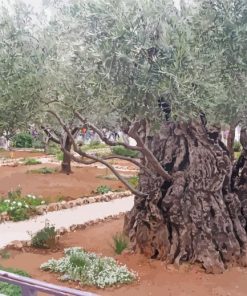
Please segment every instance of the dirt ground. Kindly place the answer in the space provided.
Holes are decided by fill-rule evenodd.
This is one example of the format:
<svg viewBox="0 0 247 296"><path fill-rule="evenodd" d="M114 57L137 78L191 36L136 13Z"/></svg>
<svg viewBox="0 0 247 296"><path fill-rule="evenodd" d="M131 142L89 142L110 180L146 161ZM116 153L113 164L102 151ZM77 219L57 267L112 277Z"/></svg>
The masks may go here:
<svg viewBox="0 0 247 296"><path fill-rule="evenodd" d="M121 190L125 188L122 183L116 180L108 180L104 177L111 174L108 169L100 169L92 167L73 168L73 174L69 175L59 173L47 174L27 173L28 170L32 170L44 167L50 167L59 168L59 166L52 164L42 164L38 165L32 165L30 166L20 165L16 167L6 166L0 166L0 196L5 195L11 190L15 190L20 184L23 194L33 194L37 196L42 196L50 201L54 201L62 197L66 199L71 199L91 195L93 190L94 192L98 186L106 185L115 190Z"/></svg>
<svg viewBox="0 0 247 296"><path fill-rule="evenodd" d="M120 287L114 287L103 289L99 289L88 287L81 287L81 289L97 293L98 295L121 296L147 296L151 295L156 296L247 296L247 269L239 268L232 268L220 275L212 275L206 274L200 267L181 266L179 271L172 266L167 266L163 263L159 261L146 259L144 256L135 254L126 254L115 257L112 245L112 236L116 233L121 231L123 226L123 217L117 220L105 222L97 225L91 226L86 229L67 234L61 237L60 241L62 248L76 246L81 246L87 250L108 256L113 256L121 263L125 264L131 269L138 272L140 279L138 282ZM11 259L0 259L0 266L19 268L25 270L34 278L62 285L79 288L77 284L64 283L57 280L57 275L47 272L41 271L39 267L41 263L45 262L50 258L58 258L62 256L62 252L35 253L13 251L10 249Z"/></svg>
<svg viewBox="0 0 247 296"><path fill-rule="evenodd" d="M33 158L38 157L45 156L45 154L41 152L33 151L24 151L14 150L12 151L0 151L0 158L10 158L14 159L21 158L27 158L31 157Z"/></svg>

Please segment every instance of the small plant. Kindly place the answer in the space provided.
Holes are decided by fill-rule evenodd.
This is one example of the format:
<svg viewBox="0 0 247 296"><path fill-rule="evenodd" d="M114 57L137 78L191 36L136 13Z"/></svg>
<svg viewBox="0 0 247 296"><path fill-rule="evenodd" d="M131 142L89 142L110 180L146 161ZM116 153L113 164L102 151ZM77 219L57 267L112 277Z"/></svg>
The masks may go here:
<svg viewBox="0 0 247 296"><path fill-rule="evenodd" d="M137 151L131 150L124 147L120 145L118 146L112 147L112 153L118 155L125 156L133 158L137 158L139 154Z"/></svg>
<svg viewBox="0 0 247 296"><path fill-rule="evenodd" d="M44 228L42 229L32 236L31 241L31 245L36 248L40 248L47 249L53 248L56 244L56 231L54 226L49 224L50 223L46 223Z"/></svg>
<svg viewBox="0 0 247 296"><path fill-rule="evenodd" d="M9 192L7 198L0 198L0 213L5 212L7 212L12 221L20 221L28 219L34 212L35 214L35 207L46 203L45 202L42 198L39 198L33 195L27 194L29 195L22 196L21 189L19 186L16 190L12 191Z"/></svg>
<svg viewBox="0 0 247 296"><path fill-rule="evenodd" d="M137 176L134 176L127 178L127 181L135 188L137 188L139 183L139 177Z"/></svg>
<svg viewBox="0 0 247 296"><path fill-rule="evenodd" d="M21 288L15 285L10 284L2 282L0 282L0 295L13 296L20 296L22 295L21 290ZM30 275L24 271L22 270L15 269L9 268L5 268L1 266L0 265L0 270L1 270L12 273L27 277L30 277Z"/></svg>
<svg viewBox="0 0 247 296"><path fill-rule="evenodd" d="M61 280L74 281L78 281L84 285L88 285L103 288L107 286L112 286L118 284L124 284L133 282L135 280L137 275L133 272L129 271L126 266L122 266L117 263L113 258L107 257L100 257L94 253L90 253L78 247L73 247L75 248L64 249L65 256L62 258L57 260L53 259L49 260L48 262L41 265L41 269L53 272L63 274L60 278Z"/></svg>
<svg viewBox="0 0 247 296"><path fill-rule="evenodd" d="M236 141L234 141L234 143L233 148L234 152L240 152L241 150L241 146L240 142Z"/></svg>
<svg viewBox="0 0 247 296"><path fill-rule="evenodd" d="M0 250L0 257L3 259L9 259L10 257L10 253L6 250Z"/></svg>
<svg viewBox="0 0 247 296"><path fill-rule="evenodd" d="M24 160L24 165L32 165L41 164L41 162L34 158L28 158Z"/></svg>
<svg viewBox="0 0 247 296"><path fill-rule="evenodd" d="M114 247L114 251L117 253L115 254L121 254L128 246L128 240L126 236L121 233L119 233L113 236Z"/></svg>
<svg viewBox="0 0 247 296"><path fill-rule="evenodd" d="M112 189L106 185L102 185L98 187L97 186L96 192L99 194L105 194L111 191L112 191Z"/></svg>
<svg viewBox="0 0 247 296"><path fill-rule="evenodd" d="M20 133L16 135L13 139L13 147L20 148L32 148L33 144L33 139L31 135L27 133Z"/></svg>
<svg viewBox="0 0 247 296"><path fill-rule="evenodd" d="M81 150L86 151L90 150L99 149L106 148L107 146L106 144L102 143L99 141L92 141L90 144L84 145L81 147Z"/></svg>
<svg viewBox="0 0 247 296"><path fill-rule="evenodd" d="M43 167L38 169L32 170L28 170L27 173L38 174L52 174L57 172L57 169L55 168Z"/></svg>

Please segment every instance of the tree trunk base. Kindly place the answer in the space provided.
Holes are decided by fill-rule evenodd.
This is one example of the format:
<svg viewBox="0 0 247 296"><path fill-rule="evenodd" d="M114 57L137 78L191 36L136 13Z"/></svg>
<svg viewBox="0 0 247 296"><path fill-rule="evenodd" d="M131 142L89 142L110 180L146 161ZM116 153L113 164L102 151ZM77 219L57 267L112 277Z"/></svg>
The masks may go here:
<svg viewBox="0 0 247 296"><path fill-rule="evenodd" d="M148 194L146 198L136 197L134 207L125 217L124 230L129 237L133 249L142 253L148 257L163 260L178 265L182 262L200 262L208 273L221 273L229 266L236 265L247 266L247 237L246 233L247 209L247 168L244 177L242 169L242 183L236 188L231 188L231 162L224 144L219 139L219 132L216 128L209 130L201 124L194 122L189 123L168 123L161 128L159 135L145 138L146 144L165 169L172 177L172 182L164 181L160 176L152 177L141 171L139 176L140 182L140 190ZM142 159L143 165L150 166L145 159Z"/></svg>

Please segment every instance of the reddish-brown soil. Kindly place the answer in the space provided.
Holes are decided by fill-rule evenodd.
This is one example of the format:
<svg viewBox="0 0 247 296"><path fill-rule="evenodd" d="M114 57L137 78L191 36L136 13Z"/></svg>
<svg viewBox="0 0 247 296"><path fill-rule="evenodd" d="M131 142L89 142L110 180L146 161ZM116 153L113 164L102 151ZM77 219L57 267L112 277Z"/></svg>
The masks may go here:
<svg viewBox="0 0 247 296"><path fill-rule="evenodd" d="M81 197L91 195L93 191L95 191L98 186L106 185L115 190L125 189L122 183L116 180L110 180L103 178L111 174L108 169L100 169L92 167L73 168L73 174L68 175L57 172L52 174L47 174L27 173L28 170L35 170L44 167L54 167L60 169L59 166L52 164L42 164L38 165L34 165L30 166L20 165L16 167L4 166L0 167L0 196L5 195L11 190L15 190L20 184L23 194L33 194L38 196L40 195L52 201L56 200L61 197L68 199Z"/></svg>
<svg viewBox="0 0 247 296"><path fill-rule="evenodd" d="M100 295L119 296L146 296L150 295L157 296L247 296L247 269L237 268L232 268L221 275L207 275L200 267L182 266L177 270L172 267L167 267L164 263L154 260L149 260L141 255L133 254L126 254L115 257L112 245L112 237L115 233L120 232L123 226L123 218L117 220L105 222L97 225L91 226L86 229L67 234L60 238L60 242L63 248L65 247L80 246L89 251L100 253L107 256L113 256L120 262L127 265L131 269L135 270L139 274L140 280L135 283L116 288L99 289L88 287L81 287L81 289L95 292ZM38 253L20 252L10 250L11 259L0 259L0 265L22 269L28 272L34 278L62 285L79 288L77 284L64 283L57 280L58 275L53 274L41 271L39 267L41 263L45 262L50 258L58 258L62 256L62 252L48 252L45 254L39 251Z"/></svg>
<svg viewBox="0 0 247 296"><path fill-rule="evenodd" d="M33 158L37 157L46 156L45 154L41 152L31 151L22 151L14 150L12 151L0 151L0 158L2 157L15 159L20 158Z"/></svg>

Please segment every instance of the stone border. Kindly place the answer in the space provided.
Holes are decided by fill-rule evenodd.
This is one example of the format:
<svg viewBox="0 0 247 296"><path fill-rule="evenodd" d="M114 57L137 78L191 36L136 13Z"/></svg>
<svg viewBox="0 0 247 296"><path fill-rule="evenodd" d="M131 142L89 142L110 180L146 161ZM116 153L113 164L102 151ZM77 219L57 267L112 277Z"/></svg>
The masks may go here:
<svg viewBox="0 0 247 296"><path fill-rule="evenodd" d="M75 207L93 203L102 202L108 202L117 199L121 199L131 195L131 191L125 191L121 192L111 192L101 195L100 195L85 197L78 198L74 200L57 202L55 203L51 203L46 205L42 205L35 207L35 211L36 215L42 215L48 212L58 211L64 209L74 208ZM0 214L0 223L2 222L11 221L10 217L7 212L4 212ZM35 215L31 217L29 218L31 218L35 216Z"/></svg>
<svg viewBox="0 0 247 296"><path fill-rule="evenodd" d="M74 232L78 230L83 230L91 226L92 226L107 222L117 220L125 215L127 213L122 212L116 215L111 215L107 217L101 219L91 220L82 224L78 224L72 225L68 228L62 227L56 230L57 235L56 236L56 237L59 242L59 238L67 233ZM23 250L23 248L32 246L31 245L31 240L25 241L21 241L15 240L17 241L13 241L1 250L8 249Z"/></svg>

